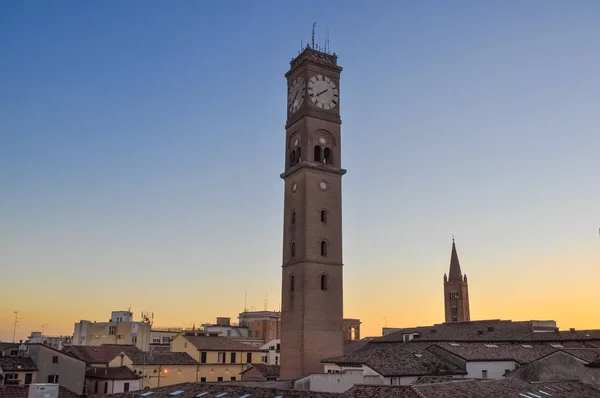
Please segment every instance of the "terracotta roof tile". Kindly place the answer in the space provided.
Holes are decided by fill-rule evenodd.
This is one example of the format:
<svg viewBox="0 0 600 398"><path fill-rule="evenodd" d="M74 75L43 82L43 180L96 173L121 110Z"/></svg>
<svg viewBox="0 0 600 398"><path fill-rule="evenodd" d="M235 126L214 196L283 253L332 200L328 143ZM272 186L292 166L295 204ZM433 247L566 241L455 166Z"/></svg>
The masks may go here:
<svg viewBox="0 0 600 398"><path fill-rule="evenodd" d="M366 385L355 385L343 395L348 398L352 397L361 398L422 398L410 386Z"/></svg>
<svg viewBox="0 0 600 398"><path fill-rule="evenodd" d="M141 378L141 376L134 374L132 370L125 366L121 366L119 367L110 367L106 368L94 367L87 370L85 376L87 378L93 379L114 380L133 380Z"/></svg>
<svg viewBox="0 0 600 398"><path fill-rule="evenodd" d="M134 365L139 365L143 364L150 365L196 365L199 363L185 352L173 352L161 351L149 353L141 351L126 353L127 356L132 359Z"/></svg>
<svg viewBox="0 0 600 398"><path fill-rule="evenodd" d="M219 350L228 351L242 351L246 352L265 351L246 344L241 343L230 338L218 336L208 336L200 335L196 336L184 335L185 338L199 350L210 351L215 351Z"/></svg>
<svg viewBox="0 0 600 398"><path fill-rule="evenodd" d="M195 398L201 393L208 393L201 398L213 398L222 393L227 393L226 398L238 398L246 396L250 394L249 398L272 398L280 396L286 398L346 398L343 394L304 391L257 387L244 385L242 382L233 382L229 383L185 383L152 389L146 392L152 391L153 393L145 398L173 398L170 393L181 390L182 392L175 397L180 398ZM108 395L108 397L115 398L140 398L140 391L134 391L125 393Z"/></svg>
<svg viewBox="0 0 600 398"><path fill-rule="evenodd" d="M280 366L278 365L255 364L254 364L252 364L252 365L242 372L243 373L247 371L252 368L254 368L258 370L265 378L278 377L279 377L280 371Z"/></svg>
<svg viewBox="0 0 600 398"><path fill-rule="evenodd" d="M559 349L546 345L508 344L465 343L441 342L432 346L429 350L435 353L439 353L438 349L442 349L455 355L467 361L513 361L524 364L534 361L557 351Z"/></svg>
<svg viewBox="0 0 600 398"><path fill-rule="evenodd" d="M464 369L424 349L412 348L380 348L375 350L365 363L369 367L385 377L441 375L463 375L467 373Z"/></svg>
<svg viewBox="0 0 600 398"><path fill-rule="evenodd" d="M64 352L89 364L106 364L113 360L118 355L122 353L130 353L141 352L138 348L132 345L117 345L109 344L111 345L91 346L71 346L65 349Z"/></svg>
<svg viewBox="0 0 600 398"><path fill-rule="evenodd" d="M37 371L38 369L36 365L32 359L24 357L12 356L5 356L0 358L0 367L4 372L11 371Z"/></svg>
<svg viewBox="0 0 600 398"><path fill-rule="evenodd" d="M28 398L29 390L29 386L18 385L20 386L0 386L0 398ZM58 398L78 398L78 395L60 386L59 389Z"/></svg>

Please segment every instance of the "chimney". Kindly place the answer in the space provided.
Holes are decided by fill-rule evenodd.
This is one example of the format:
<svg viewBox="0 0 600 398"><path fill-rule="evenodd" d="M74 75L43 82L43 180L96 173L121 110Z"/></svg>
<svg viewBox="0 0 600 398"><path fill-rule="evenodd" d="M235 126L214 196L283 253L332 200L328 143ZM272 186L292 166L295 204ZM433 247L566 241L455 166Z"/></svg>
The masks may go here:
<svg viewBox="0 0 600 398"><path fill-rule="evenodd" d="M574 328L570 328L570 332L575 332L576 329Z"/></svg>

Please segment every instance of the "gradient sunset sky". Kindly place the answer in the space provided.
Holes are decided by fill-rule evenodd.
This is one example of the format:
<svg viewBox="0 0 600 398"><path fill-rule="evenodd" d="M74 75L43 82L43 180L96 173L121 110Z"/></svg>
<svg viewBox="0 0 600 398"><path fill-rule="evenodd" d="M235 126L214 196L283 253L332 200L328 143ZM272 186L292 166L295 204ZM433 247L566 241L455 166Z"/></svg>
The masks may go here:
<svg viewBox="0 0 600 398"><path fill-rule="evenodd" d="M283 203L284 129L286 114L286 82L283 75L317 21L316 39L323 44L328 28L331 46L344 69L340 86L344 169L344 316L362 319L362 336L381 335L381 326L405 327L443 322L442 277L449 267L451 239L454 234L462 269L469 277L472 319L555 319L561 328L600 328L600 46L600 4L597 0L565 1L266 1L11 1L0 2L0 317L0 340L12 341L14 310L19 310L18 340L44 325L46 334L72 334L75 321L107 321L111 310L151 311L158 326L189 326L240 313L246 307L278 309L280 298Z"/></svg>

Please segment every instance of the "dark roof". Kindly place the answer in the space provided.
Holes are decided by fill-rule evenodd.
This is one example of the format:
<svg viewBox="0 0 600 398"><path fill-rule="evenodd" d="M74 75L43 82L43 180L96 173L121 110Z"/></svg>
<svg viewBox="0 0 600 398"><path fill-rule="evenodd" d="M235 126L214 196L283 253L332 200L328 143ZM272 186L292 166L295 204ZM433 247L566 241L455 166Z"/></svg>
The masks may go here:
<svg viewBox="0 0 600 398"><path fill-rule="evenodd" d="M403 334L419 334L413 341L452 341L512 342L544 342L574 340L583 341L600 340L600 330L591 331L557 332L549 327L539 332L539 327L535 326L535 321L514 321L497 319L493 320L442 323L429 326L422 326L411 328L403 328L384 336L370 341L374 344L386 342L404 342Z"/></svg>
<svg viewBox="0 0 600 398"><path fill-rule="evenodd" d="M132 380L141 378L141 376L135 374L132 370L125 366L121 366L119 367L111 367L105 368L95 367L89 368L86 372L85 377L92 379L117 380Z"/></svg>
<svg viewBox="0 0 600 398"><path fill-rule="evenodd" d="M22 357L14 356L5 356L0 358L0 367L4 372L11 371L37 371L38 369L36 365L31 358Z"/></svg>
<svg viewBox="0 0 600 398"><path fill-rule="evenodd" d="M134 365L140 365L144 364L149 365L196 365L199 363L185 352L169 352L165 351L151 352L152 353L138 351L125 354L132 360Z"/></svg>
<svg viewBox="0 0 600 398"><path fill-rule="evenodd" d="M344 394L345 397L368 398L422 398L409 386L401 386L379 385L355 385Z"/></svg>
<svg viewBox="0 0 600 398"><path fill-rule="evenodd" d="M530 383L519 379L511 378L485 381L479 380L469 380L444 383L430 384L411 386L413 390L417 392L421 398L458 398L471 397L475 398L500 397L520 397L520 394L533 397L533 395L526 393L533 393L539 396L549 396L539 392L543 391L550 394L554 398L596 398L600 397L600 390L577 381L564 381L550 382Z"/></svg>
<svg viewBox="0 0 600 398"><path fill-rule="evenodd" d="M459 261L455 244L454 239L453 239L452 243L451 258L448 279L449 282L462 282L462 274Z"/></svg>
<svg viewBox="0 0 600 398"><path fill-rule="evenodd" d="M0 386L0 398L28 398L29 390L29 386L19 385L15 386ZM78 398L78 395L60 386L59 389L58 398Z"/></svg>
<svg viewBox="0 0 600 398"><path fill-rule="evenodd" d="M4 342L0 342L0 351L1 351L18 348L19 347L19 343Z"/></svg>
<svg viewBox="0 0 600 398"><path fill-rule="evenodd" d="M464 369L424 349L402 348L398 349L388 348L381 348L374 351L365 363L369 367L385 377L408 376L439 375L463 375L467 373Z"/></svg>
<svg viewBox="0 0 600 398"><path fill-rule="evenodd" d="M524 364L534 361L559 350L548 345L505 344L467 343L456 343L440 342L429 348L431 352L436 352L440 348L453 354L467 361L513 361Z"/></svg>
<svg viewBox="0 0 600 398"><path fill-rule="evenodd" d="M107 364L122 353L130 353L141 352L138 348L132 345L117 345L109 344L111 345L91 346L71 346L65 349L64 352L89 364Z"/></svg>
<svg viewBox="0 0 600 398"><path fill-rule="evenodd" d="M576 357L589 363L596 361L600 361L600 348L565 348L560 350Z"/></svg>
<svg viewBox="0 0 600 398"><path fill-rule="evenodd" d="M265 378L274 377L279 377L280 371L280 366L278 365L255 364L252 364L252 365L243 371L241 372L243 373L253 368L257 369Z"/></svg>
<svg viewBox="0 0 600 398"><path fill-rule="evenodd" d="M355 341L351 341L345 344L344 345L344 354L349 354L363 347L369 343L371 339L369 338L359 340Z"/></svg>
<svg viewBox="0 0 600 398"><path fill-rule="evenodd" d="M168 394L180 390L184 391L176 396L178 398L194 398L199 394L204 392L208 393L201 398L213 398L222 393L227 393L226 398L238 398L250 393L250 398L272 398L280 396L287 398L347 398L342 394L292 390L285 390L273 388L268 388L244 385L244 382L216 383L190 383L192 382L151 389L145 392L153 391L153 394L145 398L174 398ZM141 391L129 391L131 392L116 394L110 394L109 397L122 398L139 398Z"/></svg>
<svg viewBox="0 0 600 398"><path fill-rule="evenodd" d="M246 352L257 351L266 351L249 345L241 343L230 338L218 336L192 335L183 335L187 340L199 350L208 351L216 351L220 350L227 351L242 351Z"/></svg>

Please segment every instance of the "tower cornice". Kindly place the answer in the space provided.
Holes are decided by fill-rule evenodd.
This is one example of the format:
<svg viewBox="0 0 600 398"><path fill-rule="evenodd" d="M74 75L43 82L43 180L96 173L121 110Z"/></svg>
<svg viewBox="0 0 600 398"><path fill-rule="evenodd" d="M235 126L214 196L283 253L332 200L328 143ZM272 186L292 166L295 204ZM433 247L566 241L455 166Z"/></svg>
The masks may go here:
<svg viewBox="0 0 600 398"><path fill-rule="evenodd" d="M330 165L312 162L310 161L302 161L297 164L286 171L280 174L280 178L284 179L298 173L303 170L308 169L314 170L331 174L340 175L346 174L347 170L335 167Z"/></svg>
<svg viewBox="0 0 600 398"><path fill-rule="evenodd" d="M342 67L337 65L337 54L330 54L319 51L309 47L306 47L301 53L290 62L290 70L285 75L286 78L304 65L312 65L335 72L340 73L343 69Z"/></svg>

